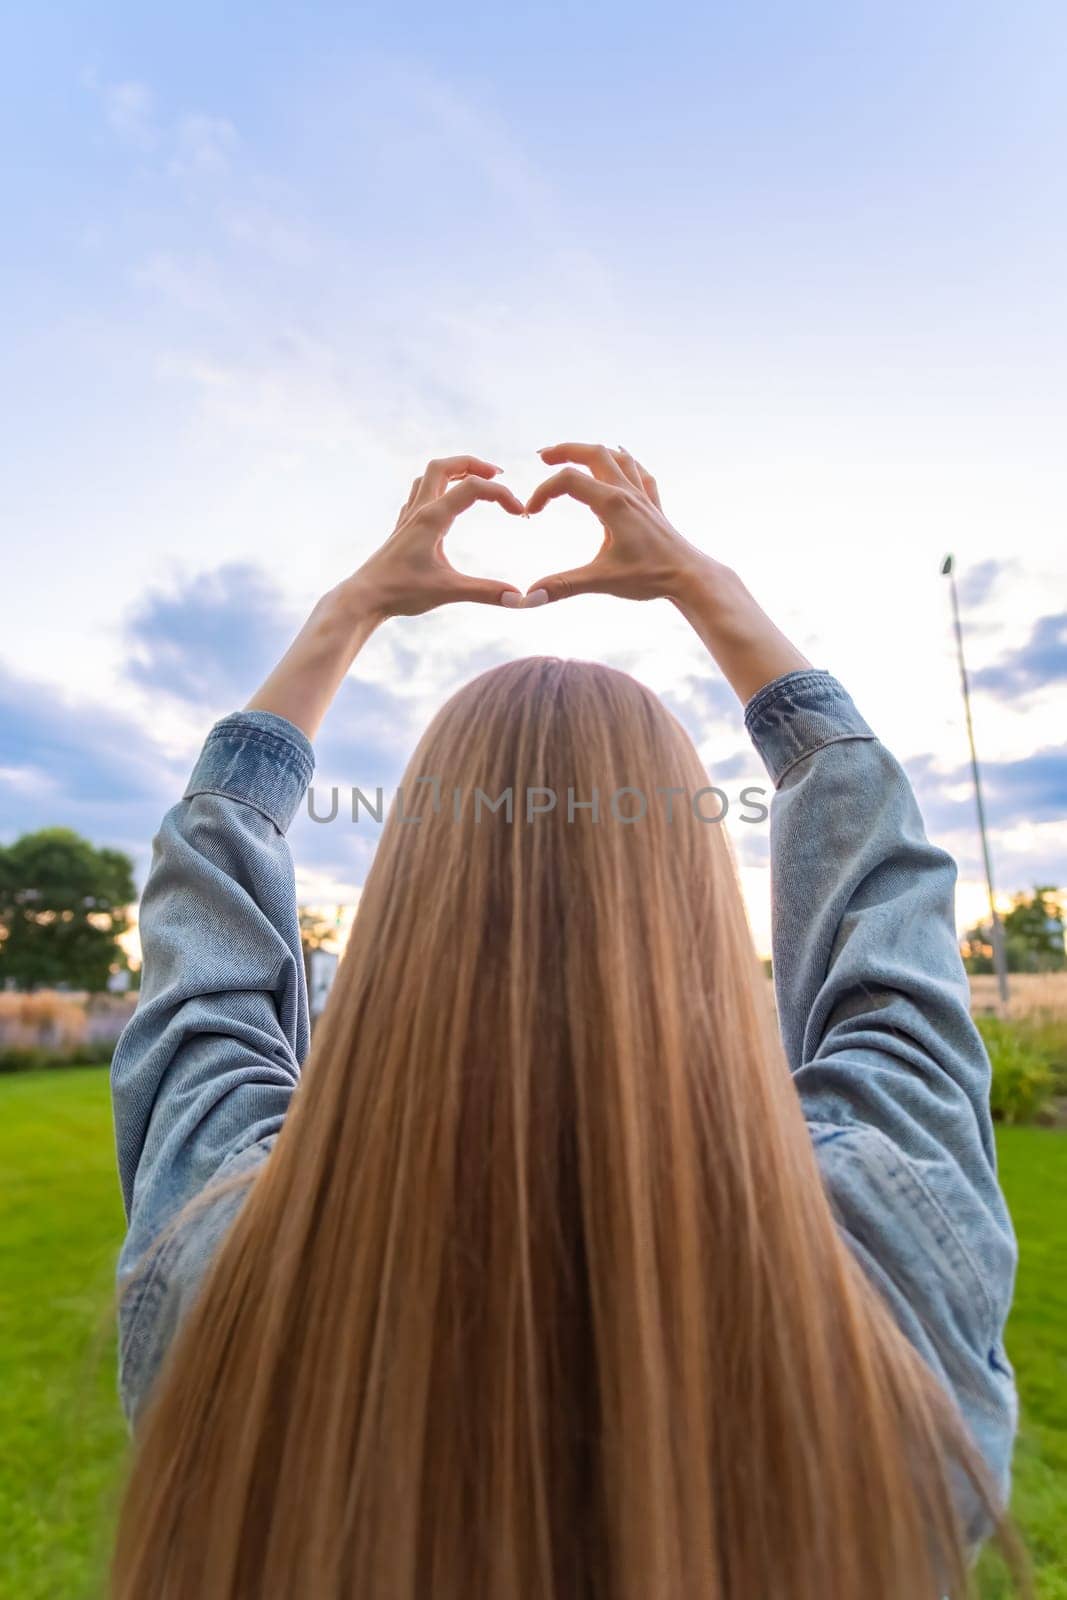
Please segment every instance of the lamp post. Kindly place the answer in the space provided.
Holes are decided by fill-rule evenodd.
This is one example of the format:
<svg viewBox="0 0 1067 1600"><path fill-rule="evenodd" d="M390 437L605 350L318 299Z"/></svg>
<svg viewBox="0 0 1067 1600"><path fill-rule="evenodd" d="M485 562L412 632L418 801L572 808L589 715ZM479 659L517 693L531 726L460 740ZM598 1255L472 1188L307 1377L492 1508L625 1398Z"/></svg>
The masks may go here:
<svg viewBox="0 0 1067 1600"><path fill-rule="evenodd" d="M1009 998L1008 975L1002 928L995 904L992 866L970 704L969 685L964 653L963 638L954 570L954 557L948 553L942 561L940 572L949 579L953 619L974 786L976 807L988 893L991 921L991 939L1001 1005L1006 1009Z"/></svg>

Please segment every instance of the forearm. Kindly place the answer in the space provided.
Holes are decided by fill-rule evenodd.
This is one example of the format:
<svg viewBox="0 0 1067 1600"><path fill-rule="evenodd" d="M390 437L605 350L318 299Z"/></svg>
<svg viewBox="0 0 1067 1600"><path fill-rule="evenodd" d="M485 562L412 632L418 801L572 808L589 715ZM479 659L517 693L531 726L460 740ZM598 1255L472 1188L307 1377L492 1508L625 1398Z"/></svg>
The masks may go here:
<svg viewBox="0 0 1067 1600"><path fill-rule="evenodd" d="M764 686L789 672L810 668L810 663L763 611L734 571L704 557L674 585L673 601L700 637L744 705Z"/></svg>
<svg viewBox="0 0 1067 1600"><path fill-rule="evenodd" d="M363 646L383 618L363 586L350 578L322 597L284 656L249 702L246 709L268 711L284 718L313 740L340 685Z"/></svg>

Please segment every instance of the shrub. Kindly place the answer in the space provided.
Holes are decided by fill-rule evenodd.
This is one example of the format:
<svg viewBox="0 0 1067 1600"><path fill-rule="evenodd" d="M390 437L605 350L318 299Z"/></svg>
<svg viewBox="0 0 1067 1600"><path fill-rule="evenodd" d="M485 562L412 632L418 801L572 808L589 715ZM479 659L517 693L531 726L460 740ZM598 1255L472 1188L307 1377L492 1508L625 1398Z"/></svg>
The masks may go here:
<svg viewBox="0 0 1067 1600"><path fill-rule="evenodd" d="M55 1048L31 1044L0 1044L0 1074L46 1069L77 1067L110 1063L114 1050L114 1040L96 1039L74 1046Z"/></svg>
<svg viewBox="0 0 1067 1600"><path fill-rule="evenodd" d="M86 1011L81 999L51 991L32 993L0 992L0 1047L66 1050L81 1043L86 1033Z"/></svg>
<svg viewBox="0 0 1067 1600"><path fill-rule="evenodd" d="M981 1017L976 1020L988 1052L992 1068L990 1103L994 1120L1009 1123L1031 1122L1039 1119L1049 1106L1056 1089L1056 1080L1045 1053L1036 1047L1029 1024L995 1017Z"/></svg>
<svg viewBox="0 0 1067 1600"><path fill-rule="evenodd" d="M105 1063L111 1059L117 1037L131 1015L136 997L131 995L93 995L40 991L27 994L0 990L0 1073L41 1068Z"/></svg>
<svg viewBox="0 0 1067 1600"><path fill-rule="evenodd" d="M1020 1020L1021 1033L1028 1046L1045 1064L1053 1080L1054 1093L1067 1096L1067 1017L1050 1012L1037 1011Z"/></svg>
<svg viewBox="0 0 1067 1600"><path fill-rule="evenodd" d="M0 1047L0 1072L8 1073L22 1071L30 1071L50 1065L51 1053L39 1046L11 1045Z"/></svg>

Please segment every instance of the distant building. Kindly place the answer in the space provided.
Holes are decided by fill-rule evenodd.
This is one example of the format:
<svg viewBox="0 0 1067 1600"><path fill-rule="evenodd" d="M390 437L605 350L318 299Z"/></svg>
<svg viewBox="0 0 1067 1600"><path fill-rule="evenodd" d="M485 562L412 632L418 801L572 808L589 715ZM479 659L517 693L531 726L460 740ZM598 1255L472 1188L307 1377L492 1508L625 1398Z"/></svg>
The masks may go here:
<svg viewBox="0 0 1067 1600"><path fill-rule="evenodd" d="M305 950L305 957L310 1019L313 1027L323 1010L339 964L339 954L320 948Z"/></svg>

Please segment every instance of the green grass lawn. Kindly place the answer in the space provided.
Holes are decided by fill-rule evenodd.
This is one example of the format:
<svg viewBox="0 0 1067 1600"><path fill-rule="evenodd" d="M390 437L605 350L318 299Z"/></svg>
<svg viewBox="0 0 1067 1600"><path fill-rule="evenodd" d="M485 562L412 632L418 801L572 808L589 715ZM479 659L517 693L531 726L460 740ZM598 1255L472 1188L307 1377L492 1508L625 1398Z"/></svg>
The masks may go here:
<svg viewBox="0 0 1067 1600"><path fill-rule="evenodd" d="M1014 1511L1032 1557L1039 1600L1067 1600L1067 1131L1013 1127L998 1132L1001 1180L1012 1212L1021 1250L1015 1301L1007 1338L1008 1352L1016 1370L1022 1406L1022 1423L1014 1463ZM991 1571L984 1572L983 1600L1009 1594Z"/></svg>
<svg viewBox="0 0 1067 1600"><path fill-rule="evenodd" d="M87 1068L0 1077L0 1512L0 1595L5 1600L86 1600L99 1592L125 1434L114 1393L114 1340L110 1315L114 1257L123 1227L114 1163L106 1069ZM1034 1559L1039 1600L1067 1600L1067 1133L1009 1127L1000 1134L1001 1172L1021 1241L1021 1268L1008 1344L1021 1387L1024 1421L1016 1462L1016 1512ZM983 1600L1006 1594L991 1566L983 1574Z"/></svg>
<svg viewBox="0 0 1067 1600"><path fill-rule="evenodd" d="M0 1595L6 1600L77 1600L100 1592L99 1575L105 1561L107 1508L114 1489L126 1431L115 1399L115 1349L112 1314L114 1259L124 1222L116 1172L106 1068L83 1068L0 1076L0 1530Z"/></svg>

